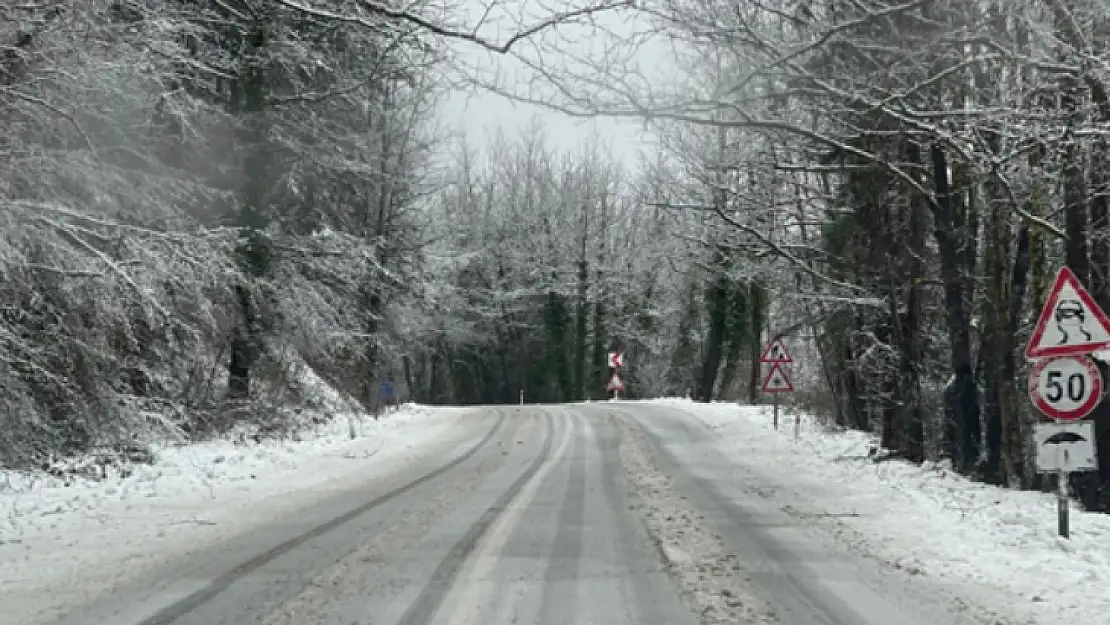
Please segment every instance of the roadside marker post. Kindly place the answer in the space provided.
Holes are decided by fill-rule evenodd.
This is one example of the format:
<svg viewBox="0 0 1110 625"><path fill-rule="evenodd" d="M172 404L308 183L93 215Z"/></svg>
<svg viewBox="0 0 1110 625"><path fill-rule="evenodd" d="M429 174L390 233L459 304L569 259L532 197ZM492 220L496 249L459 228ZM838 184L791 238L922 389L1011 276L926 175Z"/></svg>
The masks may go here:
<svg viewBox="0 0 1110 625"><path fill-rule="evenodd" d="M1110 347L1110 320L1069 267L1064 266L1058 271L1051 291L1041 311L1025 352L1026 359L1033 362L1028 384L1029 396L1035 407L1054 423L1035 423L1034 440L1036 469L1042 473L1055 473L1058 478L1057 498L1058 536L1070 538L1068 485L1071 472L1099 470L1094 423L1081 420L1092 412L1102 399L1103 382L1100 370L1090 356L1093 352Z"/></svg>
<svg viewBox="0 0 1110 625"><path fill-rule="evenodd" d="M608 363L613 372L606 386L606 390L613 393L613 400L619 400L621 391L625 390L625 386L619 374L621 368L624 364L623 352L619 351L608 352Z"/></svg>

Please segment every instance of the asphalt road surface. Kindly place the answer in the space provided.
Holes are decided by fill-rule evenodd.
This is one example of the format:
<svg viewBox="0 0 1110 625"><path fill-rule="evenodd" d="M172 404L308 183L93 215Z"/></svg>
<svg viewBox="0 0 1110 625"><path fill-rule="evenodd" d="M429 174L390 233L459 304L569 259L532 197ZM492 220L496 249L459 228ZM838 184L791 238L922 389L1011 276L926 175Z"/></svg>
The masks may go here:
<svg viewBox="0 0 1110 625"><path fill-rule="evenodd" d="M216 549L203 549L128 588L122 588L61 621L66 625L504 625L689 625L715 623L806 625L970 625L974 622L955 609L939 588L845 552L807 533L804 521L782 513L782 503L757 494L760 484L746 484L706 443L713 434L684 413L664 407L618 402L575 405L483 408L467 413L416 469L405 469L283 519Z"/></svg>

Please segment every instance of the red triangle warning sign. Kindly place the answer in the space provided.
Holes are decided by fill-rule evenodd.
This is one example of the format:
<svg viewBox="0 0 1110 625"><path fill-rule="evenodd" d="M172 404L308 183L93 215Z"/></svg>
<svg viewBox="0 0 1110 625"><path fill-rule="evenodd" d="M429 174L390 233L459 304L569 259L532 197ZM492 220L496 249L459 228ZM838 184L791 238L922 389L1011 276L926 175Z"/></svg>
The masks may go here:
<svg viewBox="0 0 1110 625"><path fill-rule="evenodd" d="M1060 268L1025 351L1026 359L1033 359L1090 353L1110 346L1110 321L1072 271L1067 266Z"/></svg>
<svg viewBox="0 0 1110 625"><path fill-rule="evenodd" d="M760 359L761 363L792 363L793 361L784 343L780 338L767 345Z"/></svg>
<svg viewBox="0 0 1110 625"><path fill-rule="evenodd" d="M606 387L608 391L615 391L613 390L622 391L626 389L623 382L617 374L614 374L610 379Z"/></svg>
<svg viewBox="0 0 1110 625"><path fill-rule="evenodd" d="M776 363L772 368L763 382L762 389L763 393L793 392L794 388L791 382L782 368L781 365Z"/></svg>

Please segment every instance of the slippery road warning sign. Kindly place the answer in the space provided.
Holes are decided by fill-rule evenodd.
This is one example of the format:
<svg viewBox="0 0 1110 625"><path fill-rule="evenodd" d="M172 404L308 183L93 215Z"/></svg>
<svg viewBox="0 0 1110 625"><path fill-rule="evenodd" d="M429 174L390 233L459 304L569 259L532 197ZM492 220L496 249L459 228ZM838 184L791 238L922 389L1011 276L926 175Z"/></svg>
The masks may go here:
<svg viewBox="0 0 1110 625"><path fill-rule="evenodd" d="M793 361L785 345L781 339L776 339L766 347L760 359L761 363L775 364L778 363L792 363Z"/></svg>
<svg viewBox="0 0 1110 625"><path fill-rule="evenodd" d="M794 390L791 382L782 368L776 362L762 384L762 393L772 393L793 392Z"/></svg>
<svg viewBox="0 0 1110 625"><path fill-rule="evenodd" d="M1025 352L1025 357L1030 360L1042 358L1090 353L1110 346L1110 321L1072 271L1065 265L1057 274L1051 291L1041 312Z"/></svg>

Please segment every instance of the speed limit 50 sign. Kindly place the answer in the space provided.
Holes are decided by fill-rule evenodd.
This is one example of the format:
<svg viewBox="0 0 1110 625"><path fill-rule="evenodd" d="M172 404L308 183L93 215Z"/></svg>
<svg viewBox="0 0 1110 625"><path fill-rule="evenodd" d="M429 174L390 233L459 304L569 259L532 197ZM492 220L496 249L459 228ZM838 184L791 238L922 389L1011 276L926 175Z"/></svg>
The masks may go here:
<svg viewBox="0 0 1110 625"><path fill-rule="evenodd" d="M1065 356L1037 362L1031 371L1029 381L1029 392L1034 405L1043 413L1054 420L1069 421L1081 419L1089 414L1098 404L1102 394L1102 378L1097 366L1089 358L1081 356Z"/></svg>

